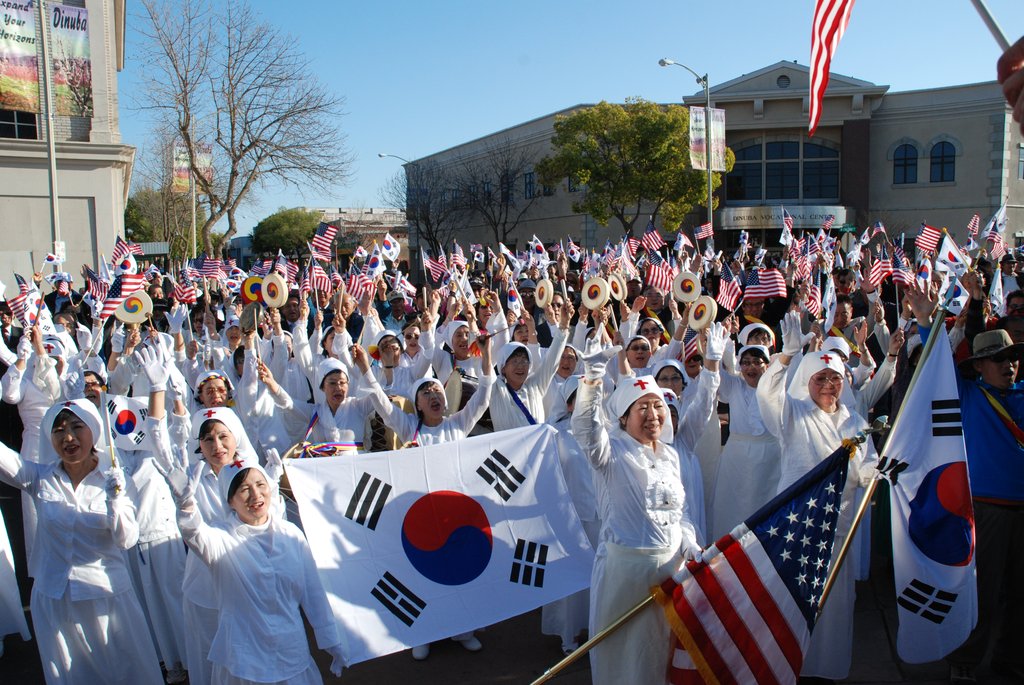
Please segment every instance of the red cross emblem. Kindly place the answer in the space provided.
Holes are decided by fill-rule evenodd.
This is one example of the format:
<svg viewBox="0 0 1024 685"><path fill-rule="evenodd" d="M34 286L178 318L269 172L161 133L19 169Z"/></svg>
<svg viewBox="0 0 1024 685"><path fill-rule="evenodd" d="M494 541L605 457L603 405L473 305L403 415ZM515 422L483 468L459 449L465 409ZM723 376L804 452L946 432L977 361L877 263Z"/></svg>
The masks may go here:
<svg viewBox="0 0 1024 685"><path fill-rule="evenodd" d="M646 390L648 383L645 381L638 379L633 385L634 387L638 387L642 390Z"/></svg>
<svg viewBox="0 0 1024 685"><path fill-rule="evenodd" d="M821 360L828 364L831 362L832 358L829 354L825 354L821 356Z"/></svg>
<svg viewBox="0 0 1024 685"><path fill-rule="evenodd" d="M207 418L211 418L217 413L215 410L211 409L206 411L203 415Z"/></svg>
<svg viewBox="0 0 1024 685"><path fill-rule="evenodd" d="M62 406L66 408L70 408L74 406L74 402L70 401L66 402L62 405Z"/></svg>
<svg viewBox="0 0 1024 685"><path fill-rule="evenodd" d="M51 344L47 343L44 347L45 350L48 354L54 351L55 347Z"/></svg>
<svg viewBox="0 0 1024 685"><path fill-rule="evenodd" d="M231 466L234 466L235 468L242 469L245 465L245 464L240 458L236 457L231 463Z"/></svg>

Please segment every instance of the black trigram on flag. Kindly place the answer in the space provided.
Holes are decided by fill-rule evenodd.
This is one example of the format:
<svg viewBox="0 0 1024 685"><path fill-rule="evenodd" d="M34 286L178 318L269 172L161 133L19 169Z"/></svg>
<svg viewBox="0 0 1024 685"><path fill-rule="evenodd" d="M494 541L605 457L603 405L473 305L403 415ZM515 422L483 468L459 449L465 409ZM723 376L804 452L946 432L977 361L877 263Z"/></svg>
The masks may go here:
<svg viewBox="0 0 1024 685"><path fill-rule="evenodd" d="M510 582L537 587L543 586L548 549L548 545L521 539L517 539L513 562L511 567Z"/></svg>
<svg viewBox="0 0 1024 685"><path fill-rule="evenodd" d="M940 590L918 579L914 579L904 589L896 600L900 606L909 611L937 624L941 624L949 614L958 595L951 592Z"/></svg>
<svg viewBox="0 0 1024 685"><path fill-rule="evenodd" d="M963 430L959 399L932 400L932 436L963 436Z"/></svg>
<svg viewBox="0 0 1024 685"><path fill-rule="evenodd" d="M410 627L426 607L426 603L399 581L389 572L385 572L383 576L377 583L370 594L376 599L397 618Z"/></svg>
<svg viewBox="0 0 1024 685"><path fill-rule="evenodd" d="M361 477L346 509L345 517L372 530L376 528L383 507L393 487L368 473L364 472Z"/></svg>
<svg viewBox="0 0 1024 685"><path fill-rule="evenodd" d="M497 493L504 501L508 501L525 480L525 476L518 471L500 452L495 449L477 470L478 474L489 484L494 488Z"/></svg>

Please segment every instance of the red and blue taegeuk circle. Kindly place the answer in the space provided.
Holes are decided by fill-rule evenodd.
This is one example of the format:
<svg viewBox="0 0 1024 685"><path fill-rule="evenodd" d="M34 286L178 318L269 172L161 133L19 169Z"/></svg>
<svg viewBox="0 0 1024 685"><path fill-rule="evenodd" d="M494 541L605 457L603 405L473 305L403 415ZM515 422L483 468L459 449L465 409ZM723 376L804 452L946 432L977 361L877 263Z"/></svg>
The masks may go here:
<svg viewBox="0 0 1024 685"><path fill-rule="evenodd" d="M127 435L133 432L138 423L138 420L135 413L129 409L123 409L117 413L114 422L114 429L121 435Z"/></svg>
<svg viewBox="0 0 1024 685"><path fill-rule="evenodd" d="M408 559L414 568L431 581L448 586L463 585L475 579L486 569L493 551L493 539L489 521L481 505L468 496L452 491L436 491L420 497L407 511L402 526L402 545Z"/></svg>
<svg viewBox="0 0 1024 685"><path fill-rule="evenodd" d="M921 552L935 562L949 566L964 566L972 560L975 542L973 508L968 481L966 464L962 462L951 462L932 469L924 478L909 506L910 512L908 527L911 539Z"/></svg>

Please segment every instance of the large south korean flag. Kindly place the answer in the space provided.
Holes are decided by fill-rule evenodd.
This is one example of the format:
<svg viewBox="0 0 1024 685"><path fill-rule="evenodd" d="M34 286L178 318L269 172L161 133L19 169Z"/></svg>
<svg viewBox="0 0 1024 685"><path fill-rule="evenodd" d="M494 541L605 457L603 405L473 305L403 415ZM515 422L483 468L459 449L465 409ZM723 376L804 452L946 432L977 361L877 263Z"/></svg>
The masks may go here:
<svg viewBox="0 0 1024 685"><path fill-rule="evenodd" d="M286 468L312 552L344 637L346 661L351 664L482 627L526 612L589 586L593 557L560 471L554 429L545 424L447 443L391 452L286 461Z"/></svg>

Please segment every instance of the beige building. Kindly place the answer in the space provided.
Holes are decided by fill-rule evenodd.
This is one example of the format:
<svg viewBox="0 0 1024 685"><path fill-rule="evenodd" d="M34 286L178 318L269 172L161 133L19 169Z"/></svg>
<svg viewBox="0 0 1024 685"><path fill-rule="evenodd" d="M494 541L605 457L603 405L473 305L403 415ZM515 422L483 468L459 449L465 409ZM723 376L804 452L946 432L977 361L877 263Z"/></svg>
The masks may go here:
<svg viewBox="0 0 1024 685"><path fill-rule="evenodd" d="M816 230L827 215L834 215L835 226L857 231L882 220L892 238L904 231L909 240L923 222L945 227L962 238L972 214L979 213L984 223L1006 199L1008 206L1008 234L1024 244L1024 142L996 82L894 93L884 86L832 73L820 124L813 140L807 137L809 68L792 62L779 62L711 88L712 106L726 110L726 143L736 154L736 166L716 193L719 203L714 218L718 246L735 246L741 228L769 247L777 246L783 207L794 217L796 229ZM568 186L538 191L529 171L516 182L517 201L532 202L514 233L520 246L535 233L541 238L557 240L569 234L591 247L622 235L617 220L602 228L570 208L575 197L587 189ZM417 160L413 164L461 165L503 141L515 141L539 158L549 151L554 117L589 105L578 105ZM465 232L465 241L489 240L484 223L471 218ZM703 208L695 208L688 226L705 221ZM686 105L704 106L704 93L685 98Z"/></svg>
<svg viewBox="0 0 1024 685"><path fill-rule="evenodd" d="M88 34L90 46L94 111L92 117L55 116L55 142L61 237L67 248L65 269L77 274L82 263L96 267L100 252L109 254L117 235L124 235L123 220L136 149L122 143L119 126L117 72L123 58L124 0L67 0L62 4L88 9ZM0 109L0 222L3 238L0 248L0 280L10 283L12 270L27 275L40 268L47 253L54 250L55 235L51 224L45 115ZM42 62L38 21L36 27L40 66Z"/></svg>

